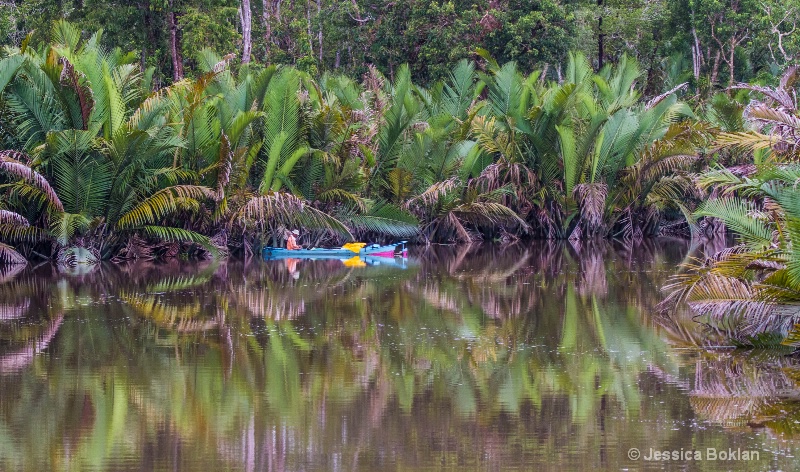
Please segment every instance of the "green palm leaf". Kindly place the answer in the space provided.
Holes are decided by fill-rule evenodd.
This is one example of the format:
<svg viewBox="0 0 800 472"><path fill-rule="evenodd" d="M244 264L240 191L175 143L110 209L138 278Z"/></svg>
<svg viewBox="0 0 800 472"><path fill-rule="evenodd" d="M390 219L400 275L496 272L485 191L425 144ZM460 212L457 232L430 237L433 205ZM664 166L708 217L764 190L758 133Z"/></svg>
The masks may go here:
<svg viewBox="0 0 800 472"><path fill-rule="evenodd" d="M51 221L50 226L50 232L56 240L62 246L67 246L75 235L85 230L89 227L90 221L87 217L81 214L76 214L63 212L54 217Z"/></svg>
<svg viewBox="0 0 800 472"><path fill-rule="evenodd" d="M141 202L119 218L115 225L119 230L129 229L156 224L169 215L186 208L193 202L203 199L214 199L215 192L207 187L187 185L176 185L161 190Z"/></svg>
<svg viewBox="0 0 800 472"><path fill-rule="evenodd" d="M341 215L339 219L348 226L356 233L375 233L400 238L411 238L419 235L419 222L416 217L394 205L385 202L373 204L368 213L360 214L353 213Z"/></svg>
<svg viewBox="0 0 800 472"><path fill-rule="evenodd" d="M205 249L213 255L217 255L219 251L207 236L200 234L196 232L180 228L164 226L145 226L141 228L145 235L164 241L171 242L190 243L194 243L199 245Z"/></svg>
<svg viewBox="0 0 800 472"><path fill-rule="evenodd" d="M773 240L773 232L764 221L753 217L754 207L743 200L733 197L728 198L714 199L704 202L695 213L695 216L702 216L718 218L725 222L725 224L739 235L744 242L755 249L769 247Z"/></svg>
<svg viewBox="0 0 800 472"><path fill-rule="evenodd" d="M11 82L24 61L24 56L18 54L0 59L0 94L2 94L9 82Z"/></svg>

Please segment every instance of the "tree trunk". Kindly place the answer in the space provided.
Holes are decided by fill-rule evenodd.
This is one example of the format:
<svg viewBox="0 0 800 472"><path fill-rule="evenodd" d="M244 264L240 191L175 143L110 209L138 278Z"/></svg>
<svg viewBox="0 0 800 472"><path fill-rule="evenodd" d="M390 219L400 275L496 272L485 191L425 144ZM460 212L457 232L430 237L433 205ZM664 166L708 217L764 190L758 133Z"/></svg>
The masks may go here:
<svg viewBox="0 0 800 472"><path fill-rule="evenodd" d="M603 15L601 10L598 18L598 70L602 69L604 64L604 44L603 23ZM597 6L602 10L603 4L603 0L597 0Z"/></svg>
<svg viewBox="0 0 800 472"><path fill-rule="evenodd" d="M183 76L183 68L179 40L180 42L179 35L177 28L177 21L174 9L174 0L169 0L168 5L167 19L170 32L170 48L173 66L173 80L176 82L182 80Z"/></svg>
<svg viewBox="0 0 800 472"><path fill-rule="evenodd" d="M307 25L307 32L310 51L312 59L314 56L314 48L312 30L311 26L311 22L310 9L311 9L310 4L307 3L306 7Z"/></svg>
<svg viewBox="0 0 800 472"><path fill-rule="evenodd" d="M730 60L728 61L729 69L729 86L733 86L735 78L734 75L735 70L734 68L735 52L736 44L735 37L731 37Z"/></svg>
<svg viewBox="0 0 800 472"><path fill-rule="evenodd" d="M692 56L693 58L693 72L696 84L699 80L703 61L702 51L699 40L697 34L696 28L693 25L692 29L692 33L694 38L694 44ZM692 13L692 18L694 18L694 13Z"/></svg>
<svg viewBox="0 0 800 472"><path fill-rule="evenodd" d="M142 19L142 45L140 53L140 66L142 71L147 70L147 59L148 55L147 44L155 44L151 37L151 27L150 10L148 2L145 2L145 5L139 4L140 12Z"/></svg>
<svg viewBox="0 0 800 472"><path fill-rule="evenodd" d="M262 20L265 32L264 35L265 57L265 62L269 63L270 49L272 38L271 11L272 9L271 0L262 0Z"/></svg>
<svg viewBox="0 0 800 472"><path fill-rule="evenodd" d="M242 28L243 49L242 54L242 63L249 63L251 59L252 39L251 41L252 25L252 14L250 0L241 0L240 13L240 17Z"/></svg>
<svg viewBox="0 0 800 472"><path fill-rule="evenodd" d="M721 51L718 49L714 57L714 61L712 71L711 77L710 84L713 87L717 82L719 70L721 59Z"/></svg>
<svg viewBox="0 0 800 472"><path fill-rule="evenodd" d="M322 0L317 0L317 19L319 23L318 28L318 46L319 52L318 50L319 60L319 67L322 68L323 56L323 38L322 23L321 6Z"/></svg>

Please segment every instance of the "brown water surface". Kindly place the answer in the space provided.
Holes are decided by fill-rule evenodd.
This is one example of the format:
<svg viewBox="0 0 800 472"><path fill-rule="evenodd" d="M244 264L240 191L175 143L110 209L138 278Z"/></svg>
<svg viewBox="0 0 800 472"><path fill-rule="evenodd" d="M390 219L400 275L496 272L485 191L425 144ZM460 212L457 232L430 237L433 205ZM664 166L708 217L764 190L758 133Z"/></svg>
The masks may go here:
<svg viewBox="0 0 800 472"><path fill-rule="evenodd" d="M372 265L337 261L270 261L110 265L64 274L48 264L19 270L0 269L0 470L616 470L797 470L800 466L800 359L779 353L697 349L691 346L700 331L688 318L661 328L654 315L664 283L691 249L679 240L657 240L629 248L612 245L529 244L417 249L407 263ZM650 451L667 451L667 461Z"/></svg>

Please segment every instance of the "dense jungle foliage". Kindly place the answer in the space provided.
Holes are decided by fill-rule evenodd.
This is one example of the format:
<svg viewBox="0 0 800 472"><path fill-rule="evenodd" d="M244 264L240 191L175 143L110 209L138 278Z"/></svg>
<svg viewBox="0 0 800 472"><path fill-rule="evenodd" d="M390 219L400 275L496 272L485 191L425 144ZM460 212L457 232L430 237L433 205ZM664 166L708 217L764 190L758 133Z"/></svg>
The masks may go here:
<svg viewBox="0 0 800 472"><path fill-rule="evenodd" d="M235 52L243 63L290 64L315 77L329 71L360 78L372 64L393 80L403 64L408 64L413 82L425 85L447 77L453 65L482 47L501 63L515 61L526 73L540 68L547 79L562 79L569 51L581 51L598 71L607 62L618 62L624 53L637 59L645 73L642 82L645 93L657 95L671 73L682 74L703 92L740 81L771 80L796 59L800 47L795 32L800 13L798 1L757 0L452 0L446 1L378 0L260 0L12 0L0 2L0 44L19 46L31 31L33 45L50 44L55 37L51 30L52 21L67 19L85 33L104 29L103 46L134 52L142 69L155 68L154 81L162 86L187 76L198 77L202 72L197 61L197 52L207 47L224 54Z"/></svg>
<svg viewBox="0 0 800 472"><path fill-rule="evenodd" d="M637 84L644 73L637 61L627 56L595 73L582 53L570 53L561 82L545 80L540 70L525 75L514 61L501 65L484 52L480 68L468 59L457 62L446 79L426 88L413 84L409 67L401 66L392 81L372 67L359 83L345 76L326 74L317 79L291 66L236 65L206 48L197 55L200 76L153 91L153 69L141 70L135 55L103 48L101 32L85 40L75 26L62 20L55 25L52 44L37 49L26 43L20 48L6 48L1 67L0 170L2 174L2 253L8 261L34 255L72 259L153 257L186 253L179 243L189 243L207 253L243 248L280 236L285 228L303 227L311 244L332 239L414 238L437 241L467 241L477 238L530 236L552 238L607 236L638 238L660 232L665 215L679 216L700 199L689 173L705 161L696 150L707 145L712 126L694 118L695 112L674 94L681 86L645 101ZM736 103L720 95L723 105L738 111Z"/></svg>

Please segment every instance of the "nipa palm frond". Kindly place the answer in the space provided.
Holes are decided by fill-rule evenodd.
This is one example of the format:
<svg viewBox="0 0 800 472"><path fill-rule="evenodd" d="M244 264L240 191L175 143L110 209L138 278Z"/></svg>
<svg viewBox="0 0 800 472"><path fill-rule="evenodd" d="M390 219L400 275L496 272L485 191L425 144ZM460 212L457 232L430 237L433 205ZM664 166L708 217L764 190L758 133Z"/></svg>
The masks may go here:
<svg viewBox="0 0 800 472"><path fill-rule="evenodd" d="M714 217L720 219L741 237L744 242L755 248L762 248L769 247L773 241L773 231L765 221L754 217L755 208L750 204L738 198L729 197L705 201L696 212L696 216Z"/></svg>
<svg viewBox="0 0 800 472"><path fill-rule="evenodd" d="M17 213L6 210L0 210L0 239L9 242L26 242L31 243L41 241L47 239L47 232L39 228L30 225L27 219Z"/></svg>
<svg viewBox="0 0 800 472"><path fill-rule="evenodd" d="M517 224L523 227L527 227L527 224L512 210L504 205L494 202L490 202L475 201L460 204L453 209L452 213L458 216L458 218L478 226L486 225L509 224Z"/></svg>
<svg viewBox="0 0 800 472"><path fill-rule="evenodd" d="M26 157L20 153L12 151L0 151L0 170L19 178L28 181L45 195L50 205L55 209L59 211L64 211L64 206L56 193L45 178L26 164L20 161Z"/></svg>
<svg viewBox="0 0 800 472"><path fill-rule="evenodd" d="M314 208L295 196L284 192L272 192L266 195L252 197L234 216L233 221L245 225L252 224L264 230L268 228L277 229L278 226L301 228L316 230L331 231L352 239L352 235L347 227L339 220L321 211Z"/></svg>
<svg viewBox="0 0 800 472"><path fill-rule="evenodd" d="M737 148L749 150L772 149L782 141L781 136L763 134L753 131L745 132L723 133L717 134L716 144L721 148Z"/></svg>
<svg viewBox="0 0 800 472"><path fill-rule="evenodd" d="M16 265L17 264L26 264L27 262L24 256L20 254L12 247L3 243L0 243L0 264Z"/></svg>
<svg viewBox="0 0 800 472"><path fill-rule="evenodd" d="M22 55L17 54L0 59L0 95L2 93L9 82L11 82L26 58Z"/></svg>
<svg viewBox="0 0 800 472"><path fill-rule="evenodd" d="M218 250L207 236L186 229L164 226L145 226L141 228L145 235L167 242L194 243L199 245L215 256L218 254Z"/></svg>
<svg viewBox="0 0 800 472"><path fill-rule="evenodd" d="M410 208L418 201L425 205L429 206L433 205L441 198L453 190L459 187L461 181L455 177L447 180L433 184L421 194L407 201L404 205L405 208Z"/></svg>
<svg viewBox="0 0 800 472"><path fill-rule="evenodd" d="M574 189L574 197L579 206L582 218L590 230L598 228L602 225L605 212L605 205L608 192L608 187L603 183L587 183L576 185Z"/></svg>
<svg viewBox="0 0 800 472"><path fill-rule="evenodd" d="M356 233L375 233L400 238L411 238L419 234L418 226L419 222L414 216L394 205L387 203L377 203L371 208L369 212L360 214L354 213L341 215L339 219L346 224Z"/></svg>
<svg viewBox="0 0 800 472"><path fill-rule="evenodd" d="M161 190L143 201L131 210L118 219L115 226L121 230L156 224L168 215L186 207L185 202L190 200L211 199L215 198L215 192L206 187L187 185L176 185Z"/></svg>
<svg viewBox="0 0 800 472"><path fill-rule="evenodd" d="M88 228L90 221L85 215L62 212L58 214L51 222L50 227L50 232L61 246L67 246L76 234Z"/></svg>
<svg viewBox="0 0 800 472"><path fill-rule="evenodd" d="M26 218L19 214L11 211L5 210L0 209L0 224L4 224L18 226L29 226L29 222Z"/></svg>
<svg viewBox="0 0 800 472"><path fill-rule="evenodd" d="M706 275L701 282L696 284L686 297L687 303L697 312L718 320L723 320L727 318L745 317L760 317L770 313L774 306L767 302L759 300L756 295L757 291L750 283L736 278L711 275Z"/></svg>

